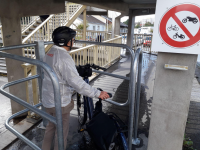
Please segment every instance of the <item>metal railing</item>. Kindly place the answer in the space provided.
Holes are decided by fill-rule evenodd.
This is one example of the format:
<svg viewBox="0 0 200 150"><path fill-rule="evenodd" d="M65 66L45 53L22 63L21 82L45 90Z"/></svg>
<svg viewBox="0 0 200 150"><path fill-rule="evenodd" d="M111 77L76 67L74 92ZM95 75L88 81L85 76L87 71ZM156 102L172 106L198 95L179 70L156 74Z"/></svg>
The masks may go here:
<svg viewBox="0 0 200 150"><path fill-rule="evenodd" d="M133 48L134 50L138 50L136 49L141 48L143 52L146 52L151 54L152 53L157 54L157 51L152 51L151 46L152 48L152 41L153 35L151 34L134 34L133 43L132 49ZM122 43L126 44L127 42L127 33L123 33L125 34L122 34Z"/></svg>
<svg viewBox="0 0 200 150"><path fill-rule="evenodd" d="M64 150L62 127L61 103L60 98L60 94L59 83L56 75L52 69L48 65L41 61L44 55L44 45L53 44L53 42L44 42L40 41L32 44L13 46L0 48L0 51L10 50L11 49L22 48L27 46L32 47L33 45L36 49L36 57L40 60L36 60L20 56L9 54L4 52L0 52L0 56L21 61L36 65L38 69L38 75L36 75L8 83L4 85L0 88L0 93L1 93L11 99L27 108L27 109L17 113L10 117L6 122L6 128L26 143L32 148L36 150L40 150L40 148L34 144L25 137L19 133L8 124L11 119L21 114L30 110L38 114L56 124L58 135L58 140L59 150ZM131 48L126 45L122 44L108 43L97 42L85 41L80 41L76 40L75 43L92 44L98 45L102 46L115 47L121 48L120 47L126 48L129 52L131 56L131 60L130 77L126 77L114 74L107 73L100 71L94 70L92 71L118 78L124 79L130 81L129 85L128 100L124 103L118 103L110 99L104 100L115 105L120 106L124 106L129 105L129 112L128 135L128 142L129 150L132 148L132 144L136 145L140 145L140 140L137 136L138 118L139 111L140 93L141 80L142 58L142 52L139 48L134 55L134 53ZM26 102L15 96L5 91L4 89L10 86L23 82L38 78L40 93L40 99L42 100L41 94L42 84L42 80L43 76L42 69L46 71L50 77L53 84L54 90L54 98L56 110L56 118L55 118L40 110L36 108L42 104L39 104L32 106ZM133 119L134 121L134 134L133 131ZM136 86L136 76L137 78L137 89Z"/></svg>
<svg viewBox="0 0 200 150"><path fill-rule="evenodd" d="M61 102L60 89L58 79L54 71L45 63L41 61L36 59L32 59L16 55L10 54L4 52L0 52L0 56L3 57L13 59L24 62L36 65L38 69L38 75L36 75L29 77L10 82L4 85L0 88L0 93L20 104L26 108L28 109L19 112L10 117L6 122L6 128L27 144L32 148L35 150L41 150L41 149L30 141L25 137L19 133L9 125L9 121L13 118L21 114L30 110L52 122L56 125L58 137L58 140L59 150L64 150L63 135L62 114L60 107L61 109ZM56 118L39 109L35 108L37 107L41 105L42 104L38 104L34 106L31 105L19 98L5 91L4 89L10 86L20 83L28 81L34 79L38 79L39 84L40 88L40 96L41 94L41 83L43 76L41 69L41 68L45 70L51 79L54 91L54 97L56 112ZM41 55L41 50L44 54L44 42L39 41L35 43L24 45L11 46L0 48L0 51L4 51L13 49L22 48L29 46L30 47L34 46L36 50L36 55L39 56Z"/></svg>

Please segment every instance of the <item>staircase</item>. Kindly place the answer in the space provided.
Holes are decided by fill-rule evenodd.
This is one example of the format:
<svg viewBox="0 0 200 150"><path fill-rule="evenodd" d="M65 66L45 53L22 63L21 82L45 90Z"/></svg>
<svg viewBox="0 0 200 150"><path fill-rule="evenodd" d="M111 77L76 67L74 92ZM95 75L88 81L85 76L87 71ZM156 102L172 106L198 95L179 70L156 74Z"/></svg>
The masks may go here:
<svg viewBox="0 0 200 150"><path fill-rule="evenodd" d="M22 44L34 43L36 41L41 40L46 41L50 41L52 40L51 37L53 30L60 26L70 26L75 20L86 8L87 7L79 4L78 4L67 2L65 4L66 11L63 13L50 15L46 20L42 22L39 16L34 16L34 18L28 17L28 21L27 22L27 18L23 17L21 20L22 24ZM34 47L26 47L28 48L23 48L23 56L26 57L35 59L35 51ZM5 62L5 58L0 58L0 73L7 74L6 64ZM48 51L51 47L53 45L49 45L45 47L45 51ZM0 27L0 32L1 30L1 25ZM1 37L1 33L0 36Z"/></svg>
<svg viewBox="0 0 200 150"><path fill-rule="evenodd" d="M22 40L28 36L30 33L31 35L31 32L35 30L42 22L39 17L30 25L28 25L30 26L25 29L24 30L23 32L22 30Z"/></svg>

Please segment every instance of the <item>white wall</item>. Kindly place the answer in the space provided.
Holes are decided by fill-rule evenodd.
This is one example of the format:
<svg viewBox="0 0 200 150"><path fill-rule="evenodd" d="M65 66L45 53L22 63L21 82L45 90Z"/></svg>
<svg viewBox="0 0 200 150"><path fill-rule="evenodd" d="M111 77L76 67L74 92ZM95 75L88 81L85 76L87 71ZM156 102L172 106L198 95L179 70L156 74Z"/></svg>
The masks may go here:
<svg viewBox="0 0 200 150"><path fill-rule="evenodd" d="M81 20L77 18L74 22L70 27L73 29L77 29L76 28L73 24L75 24L77 26L82 23L82 20Z"/></svg>
<svg viewBox="0 0 200 150"><path fill-rule="evenodd" d="M89 26L88 26L87 30L93 30L93 26L95 26L95 31L101 31L105 31L106 30L106 26L104 25L94 24L88 23ZM74 21L75 26L76 25L78 25L82 23L82 20L78 18ZM69 26L73 29L75 29L77 28L73 25ZM99 30L98 30L98 26L99 26Z"/></svg>
<svg viewBox="0 0 200 150"><path fill-rule="evenodd" d="M150 30L154 28L152 27L141 27L141 31L140 34L145 34L143 33L150 34L151 34Z"/></svg>

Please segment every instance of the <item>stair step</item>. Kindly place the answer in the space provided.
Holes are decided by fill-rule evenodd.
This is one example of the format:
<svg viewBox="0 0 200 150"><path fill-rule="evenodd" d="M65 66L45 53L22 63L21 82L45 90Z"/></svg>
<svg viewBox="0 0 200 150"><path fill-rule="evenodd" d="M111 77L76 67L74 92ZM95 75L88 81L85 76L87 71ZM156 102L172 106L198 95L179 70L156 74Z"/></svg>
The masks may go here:
<svg viewBox="0 0 200 150"><path fill-rule="evenodd" d="M5 67L0 66L0 70L8 71L7 70L7 68Z"/></svg>
<svg viewBox="0 0 200 150"><path fill-rule="evenodd" d="M22 35L22 39L23 38L27 37L27 35Z"/></svg>
<svg viewBox="0 0 200 150"><path fill-rule="evenodd" d="M41 21L37 21L38 24L41 24L43 22Z"/></svg>
<svg viewBox="0 0 200 150"><path fill-rule="evenodd" d="M36 28L29 28L29 30L34 30Z"/></svg>
<svg viewBox="0 0 200 150"><path fill-rule="evenodd" d="M6 64L5 63L1 63L0 61L0 66L2 67L6 67Z"/></svg>
<svg viewBox="0 0 200 150"><path fill-rule="evenodd" d="M0 73L7 74L7 70L1 70L0 68Z"/></svg>
<svg viewBox="0 0 200 150"><path fill-rule="evenodd" d="M37 27L39 25L35 24L34 23L33 27Z"/></svg>
<svg viewBox="0 0 200 150"><path fill-rule="evenodd" d="M6 64L6 60L0 60L0 63L2 63Z"/></svg>
<svg viewBox="0 0 200 150"><path fill-rule="evenodd" d="M30 31L26 31L25 34L30 34L31 32Z"/></svg>

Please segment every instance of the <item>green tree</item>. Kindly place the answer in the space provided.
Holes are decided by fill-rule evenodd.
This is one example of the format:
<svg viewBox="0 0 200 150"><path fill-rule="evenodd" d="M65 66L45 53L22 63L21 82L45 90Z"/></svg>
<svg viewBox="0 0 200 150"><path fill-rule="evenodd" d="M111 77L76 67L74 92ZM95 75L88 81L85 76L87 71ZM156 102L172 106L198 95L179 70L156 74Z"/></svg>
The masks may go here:
<svg viewBox="0 0 200 150"><path fill-rule="evenodd" d="M140 28L141 27L140 22L138 22L135 27L136 28Z"/></svg>
<svg viewBox="0 0 200 150"><path fill-rule="evenodd" d="M148 26L153 26L155 25L150 22L147 22L143 25L147 27Z"/></svg>
<svg viewBox="0 0 200 150"><path fill-rule="evenodd" d="M124 23L123 21L124 24L128 25L129 19L127 19Z"/></svg>
<svg viewBox="0 0 200 150"><path fill-rule="evenodd" d="M83 30L84 26L83 23L79 23L81 24L77 25L77 29L79 29ZM87 21L86 24L86 30L89 26L88 22Z"/></svg>
<svg viewBox="0 0 200 150"><path fill-rule="evenodd" d="M150 32L153 33L153 29L150 29Z"/></svg>

